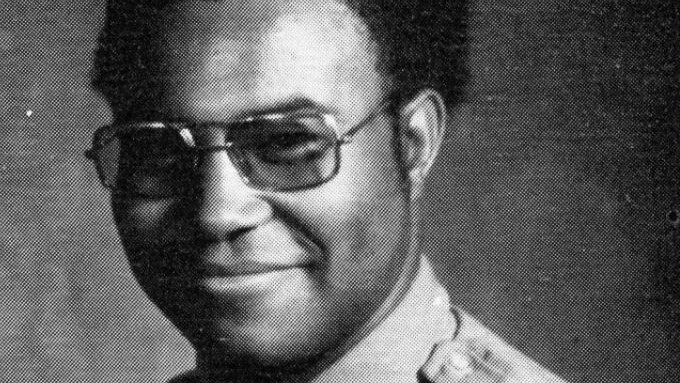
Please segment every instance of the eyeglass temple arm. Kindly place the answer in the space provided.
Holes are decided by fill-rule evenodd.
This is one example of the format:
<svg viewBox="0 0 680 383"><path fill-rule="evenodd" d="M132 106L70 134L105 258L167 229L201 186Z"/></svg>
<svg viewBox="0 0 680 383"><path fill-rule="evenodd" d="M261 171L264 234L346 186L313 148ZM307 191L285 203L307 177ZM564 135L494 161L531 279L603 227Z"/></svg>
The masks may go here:
<svg viewBox="0 0 680 383"><path fill-rule="evenodd" d="M341 137L339 139L340 144L344 144L352 142L353 136L357 133L363 128L385 111L387 108L392 106L396 102L396 97L390 97L382 103L371 113L362 120L356 125L350 129Z"/></svg>

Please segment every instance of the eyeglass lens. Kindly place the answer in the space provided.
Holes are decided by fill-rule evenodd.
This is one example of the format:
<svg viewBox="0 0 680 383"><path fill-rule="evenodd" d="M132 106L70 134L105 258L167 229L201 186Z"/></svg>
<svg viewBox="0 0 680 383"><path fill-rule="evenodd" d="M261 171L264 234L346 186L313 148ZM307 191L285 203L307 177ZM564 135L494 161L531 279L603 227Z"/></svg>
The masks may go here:
<svg viewBox="0 0 680 383"><path fill-rule="evenodd" d="M339 155L336 131L327 124L321 116L309 116L290 119L260 120L224 127L227 140L231 145L227 151L232 162L239 172L244 182L255 188L278 190L293 190L315 186L327 181L334 176L339 165ZM105 139L96 154L99 171L105 184L118 191L125 193L152 196L169 196L185 193L194 181L193 170L201 155L195 152L208 148L199 147L192 149L187 146L177 130L169 128L140 128L115 134Z"/></svg>

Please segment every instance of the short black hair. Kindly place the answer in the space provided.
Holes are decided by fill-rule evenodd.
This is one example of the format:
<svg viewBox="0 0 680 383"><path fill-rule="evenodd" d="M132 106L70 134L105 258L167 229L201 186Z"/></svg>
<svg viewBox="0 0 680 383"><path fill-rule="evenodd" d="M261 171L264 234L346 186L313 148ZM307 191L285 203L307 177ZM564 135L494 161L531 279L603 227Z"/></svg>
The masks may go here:
<svg viewBox="0 0 680 383"><path fill-rule="evenodd" d="M362 18L380 48L379 59L380 68L394 80L399 91L407 98L421 89L428 87L440 92L449 106L461 101L468 78L467 61L467 40L468 2L463 0L345 0L343 1Z"/></svg>
<svg viewBox="0 0 680 383"><path fill-rule="evenodd" d="M432 88L440 92L449 106L454 105L461 101L469 75L467 68L467 44L468 2L463 0L341 0L362 18L379 48L378 68L391 79L401 96L408 98L424 88ZM144 61L154 56L153 48L144 44L144 39L154 32L148 23L163 6L178 0L109 0L105 24L100 35L93 68L92 84L114 107L132 101L136 92L148 92L150 88L141 86L154 76Z"/></svg>

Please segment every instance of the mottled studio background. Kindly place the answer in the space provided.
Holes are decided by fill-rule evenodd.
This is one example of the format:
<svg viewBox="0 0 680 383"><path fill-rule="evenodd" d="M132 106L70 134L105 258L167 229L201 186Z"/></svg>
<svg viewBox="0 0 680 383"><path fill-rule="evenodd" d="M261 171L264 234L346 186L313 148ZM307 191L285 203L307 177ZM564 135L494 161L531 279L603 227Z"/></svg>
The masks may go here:
<svg viewBox="0 0 680 383"><path fill-rule="evenodd" d="M455 301L530 355L573 382L679 382L680 262L678 256L680 214L678 137L680 82L678 63L680 36L678 7L673 0L480 1L475 5L471 62L474 78L468 102L461 106L431 184L426 217L428 250ZM192 365L192 351L138 290L128 271L109 213L106 193L99 188L94 171L81 155L93 129L109 119L108 108L87 89L89 64L105 0L1 0L0 5L0 363L0 382L159 382Z"/></svg>

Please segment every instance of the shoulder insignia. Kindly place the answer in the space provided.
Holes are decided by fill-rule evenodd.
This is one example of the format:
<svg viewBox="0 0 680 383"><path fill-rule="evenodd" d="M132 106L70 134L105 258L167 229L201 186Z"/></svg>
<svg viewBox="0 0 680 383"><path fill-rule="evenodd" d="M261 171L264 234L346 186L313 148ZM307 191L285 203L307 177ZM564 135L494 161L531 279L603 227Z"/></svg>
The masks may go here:
<svg viewBox="0 0 680 383"><path fill-rule="evenodd" d="M488 349L478 344L465 342L443 341L436 344L427 362L420 370L421 382L434 383L500 383L507 382L506 378L511 377L512 371L510 364L499 358Z"/></svg>
<svg viewBox="0 0 680 383"><path fill-rule="evenodd" d="M435 345L427 361L419 371L419 383L566 383L566 382L515 349L476 320L461 310L452 309L452 313L456 317L458 324L456 331L452 338L443 340Z"/></svg>

